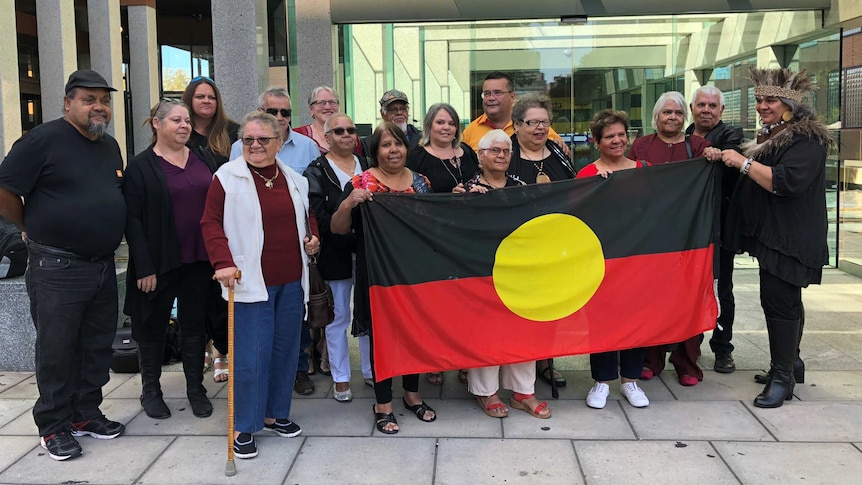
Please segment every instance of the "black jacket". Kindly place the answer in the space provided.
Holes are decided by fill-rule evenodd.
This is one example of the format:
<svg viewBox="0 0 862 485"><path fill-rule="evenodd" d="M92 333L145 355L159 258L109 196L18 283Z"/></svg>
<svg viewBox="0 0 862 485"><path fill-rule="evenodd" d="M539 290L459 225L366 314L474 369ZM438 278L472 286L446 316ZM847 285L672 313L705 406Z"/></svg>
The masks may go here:
<svg viewBox="0 0 862 485"><path fill-rule="evenodd" d="M333 234L330 229L331 218L337 209L341 199L344 187L340 186L336 175L329 161L325 156L321 155L308 166L303 174L309 180L309 203L317 218L321 241L321 248L317 267L325 280L338 280L347 279L352 276L352 260L356 245L354 234L341 235ZM366 157L357 157L362 170L367 170L368 166Z"/></svg>
<svg viewBox="0 0 862 485"><path fill-rule="evenodd" d="M743 134L742 129L719 121L719 122L705 137L710 143L712 147L723 149L733 149L741 153L740 145L743 141ZM731 195L738 180L740 175L739 170L726 166L722 163L718 163L721 167L721 214L722 230L727 217L728 208ZM692 123L686 130L686 134L693 135L695 126Z"/></svg>
<svg viewBox="0 0 862 485"><path fill-rule="evenodd" d="M127 271L127 288L135 288L137 279L153 274L160 276L181 266L181 257L173 210L172 201L160 160L155 154L152 145L130 161L124 175L123 193L126 201L127 213L125 234L129 250L129 259ZM124 312L135 320L143 321L150 312L148 295L137 291L126 291ZM190 149L207 164L211 172L215 173L216 167L211 156L197 148ZM153 294L157 293L166 282L161 278L157 278L157 288Z"/></svg>

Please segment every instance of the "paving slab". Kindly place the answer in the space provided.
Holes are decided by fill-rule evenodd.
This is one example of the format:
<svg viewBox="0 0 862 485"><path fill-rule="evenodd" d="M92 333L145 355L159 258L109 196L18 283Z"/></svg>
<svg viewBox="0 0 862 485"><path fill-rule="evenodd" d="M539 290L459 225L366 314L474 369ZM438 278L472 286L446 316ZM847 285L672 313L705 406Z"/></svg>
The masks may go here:
<svg viewBox="0 0 862 485"><path fill-rule="evenodd" d="M847 332L823 332L817 334L819 339L823 341L842 352L857 362L862 362L862 333L858 332L853 333ZM821 370L862 370L855 367L849 369L845 367L838 367L824 368ZM807 342L805 337L803 337L803 354L809 355L806 348Z"/></svg>
<svg viewBox="0 0 862 485"><path fill-rule="evenodd" d="M591 485L609 485L647 483L658 484L681 484L688 483L725 485L738 482L715 450L708 442L698 441L674 442L670 441L604 442L596 442L575 442L574 447L587 483Z"/></svg>
<svg viewBox="0 0 862 485"><path fill-rule="evenodd" d="M0 426L4 426L23 415L30 415L31 420L32 422L32 415L29 411L31 410L34 403L33 400L27 399L2 399L0 402Z"/></svg>
<svg viewBox="0 0 862 485"><path fill-rule="evenodd" d="M757 418L779 441L797 441L842 442L862 441L862 402L804 402L795 400L776 409L763 409L755 407L747 402L746 405Z"/></svg>
<svg viewBox="0 0 862 485"><path fill-rule="evenodd" d="M446 438L440 440L437 455L437 465L434 484L467 485L489 483L522 484L572 485L584 483L571 442L567 440L551 440L473 439Z"/></svg>
<svg viewBox="0 0 862 485"><path fill-rule="evenodd" d="M862 400L862 371L806 371L804 384L797 384L793 392L801 401L857 401Z"/></svg>
<svg viewBox="0 0 862 485"><path fill-rule="evenodd" d="M522 411L510 408L509 417L503 419L504 437L508 439L519 438L548 439L593 439L626 440L637 439L623 412L620 403L614 400L608 401L607 406L600 410L587 407L585 401L569 401L551 403L552 417L548 419L538 419Z"/></svg>
<svg viewBox="0 0 862 485"><path fill-rule="evenodd" d="M3 470L31 451L40 446L39 439L35 434L31 436L4 436L0 437L0 470Z"/></svg>
<svg viewBox="0 0 862 485"><path fill-rule="evenodd" d="M349 403L340 403L332 399L317 399L313 400L299 399L293 401L291 407L291 419L302 427L304 436L371 436L373 426L372 422L371 407L374 401L370 399L355 399Z"/></svg>
<svg viewBox="0 0 862 485"><path fill-rule="evenodd" d="M433 438L414 438L398 439L371 437L365 438L307 437L285 482L290 484L311 483L376 484L432 484L437 440Z"/></svg>
<svg viewBox="0 0 862 485"><path fill-rule="evenodd" d="M2 394L2 399L30 399L35 402L35 400L39 397L39 393L36 381L36 378L34 374L30 374L26 379L24 379L4 390Z"/></svg>
<svg viewBox="0 0 862 485"><path fill-rule="evenodd" d="M673 401L653 403L649 407L639 409L623 408L639 439L648 440L736 440L773 441L772 437L740 402L730 401L711 401L689 402Z"/></svg>
<svg viewBox="0 0 862 485"><path fill-rule="evenodd" d="M194 436L201 435L221 435L227 432L227 408L225 400L212 399L213 407L213 414L206 418L199 418L194 415L187 400L171 399L165 399L166 403L171 410L172 416L166 419L155 419L148 417L141 407L138 401L134 400L138 413L127 424L126 434L139 436L143 435L158 436L190 435Z"/></svg>
<svg viewBox="0 0 862 485"><path fill-rule="evenodd" d="M61 462L50 459L45 450L40 447L35 447L23 457L0 474L0 483L8 484L49 483L128 484L134 483L173 439L173 437L139 437L126 436L113 440L100 440L87 437L78 439L85 453L80 458Z"/></svg>
<svg viewBox="0 0 862 485"><path fill-rule="evenodd" d="M712 442L728 465L743 483L778 483L783 484L796 483L810 485L822 484L827 485L839 483L857 483L862 475L862 452L849 443L792 443Z"/></svg>
<svg viewBox="0 0 862 485"><path fill-rule="evenodd" d="M7 371L0 373L0 393L2 393L19 383L35 375L31 372L17 372Z"/></svg>
<svg viewBox="0 0 862 485"><path fill-rule="evenodd" d="M225 436L178 436L158 457L153 464L143 475L138 483L150 485L217 484L252 484L261 485L282 484L303 442L303 437L285 438L260 433L255 435L259 456L249 460L235 459L236 475L228 478L224 474L227 461L227 442Z"/></svg>
<svg viewBox="0 0 862 485"><path fill-rule="evenodd" d="M675 379L668 379L667 386L673 395L680 401L730 401L751 400L762 391L764 385L755 383L753 376L760 371L737 371L731 374L724 374L711 371L704 371L704 379L695 386L683 386Z"/></svg>

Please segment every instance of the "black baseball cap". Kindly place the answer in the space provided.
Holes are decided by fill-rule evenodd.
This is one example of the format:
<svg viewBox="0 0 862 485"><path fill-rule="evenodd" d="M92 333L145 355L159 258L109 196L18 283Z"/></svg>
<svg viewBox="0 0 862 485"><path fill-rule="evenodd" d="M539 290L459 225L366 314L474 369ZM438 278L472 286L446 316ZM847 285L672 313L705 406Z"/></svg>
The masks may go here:
<svg viewBox="0 0 862 485"><path fill-rule="evenodd" d="M86 88L102 88L111 91L118 91L110 86L109 86L104 77L97 72L92 70L77 70L70 75L65 87L65 92L69 92L73 88L81 87Z"/></svg>

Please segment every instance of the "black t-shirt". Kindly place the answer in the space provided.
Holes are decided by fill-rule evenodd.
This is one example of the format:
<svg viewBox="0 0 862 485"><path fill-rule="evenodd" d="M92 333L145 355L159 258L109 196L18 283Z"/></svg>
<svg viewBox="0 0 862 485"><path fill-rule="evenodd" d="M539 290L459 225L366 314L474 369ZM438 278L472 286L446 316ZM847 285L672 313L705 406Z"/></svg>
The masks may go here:
<svg viewBox="0 0 862 485"><path fill-rule="evenodd" d="M429 179L433 193L450 193L457 184L469 181L478 171L478 159L476 153L466 144L462 142L463 156L459 160L458 166L453 165L451 160L442 160L430 154L421 146L414 147L408 154L407 167L416 172L420 173Z"/></svg>
<svg viewBox="0 0 862 485"><path fill-rule="evenodd" d="M16 141L0 167L0 187L24 198L24 220L28 236L39 243L67 250L87 257L100 257L112 254L118 246L124 233L126 212L125 203L121 189L123 177L123 162L117 141L108 134L95 142L81 135L73 125L61 118L38 126Z"/></svg>

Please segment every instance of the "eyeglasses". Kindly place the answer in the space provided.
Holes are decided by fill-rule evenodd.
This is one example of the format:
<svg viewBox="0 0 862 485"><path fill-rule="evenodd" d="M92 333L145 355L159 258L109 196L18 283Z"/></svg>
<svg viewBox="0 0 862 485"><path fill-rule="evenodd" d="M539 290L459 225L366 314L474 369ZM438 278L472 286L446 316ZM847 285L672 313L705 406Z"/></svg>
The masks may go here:
<svg viewBox="0 0 862 485"><path fill-rule="evenodd" d="M505 157L506 155L507 157L512 154L510 149L503 149L496 147L493 147L489 148L483 149L489 152L495 156L498 156L502 153Z"/></svg>
<svg viewBox="0 0 862 485"><path fill-rule="evenodd" d="M264 110L265 112L271 115L276 116L280 113L282 117L286 118L291 117L292 111L291 109L287 109L281 108L282 109L272 108L268 108Z"/></svg>
<svg viewBox="0 0 862 485"><path fill-rule="evenodd" d="M483 99L494 97L492 98L498 98L505 94L508 94L513 92L511 91L493 90L495 91L482 91L481 95Z"/></svg>
<svg viewBox="0 0 862 485"><path fill-rule="evenodd" d="M214 81L209 77L205 76L198 76L191 79L190 83L196 83L202 81L206 81L214 85Z"/></svg>
<svg viewBox="0 0 862 485"><path fill-rule="evenodd" d="M404 105L399 105L397 106L389 106L384 110L388 113L393 113L402 112L406 113L410 111L409 110L408 106Z"/></svg>
<svg viewBox="0 0 862 485"><path fill-rule="evenodd" d="M243 137L241 140L244 146L252 146L256 140L261 146L267 146L271 140L274 140L279 137Z"/></svg>
<svg viewBox="0 0 862 485"><path fill-rule="evenodd" d="M551 126L552 122L549 120L523 120L522 118L521 122L525 124L529 127L536 127L540 125L547 128Z"/></svg>
<svg viewBox="0 0 862 485"><path fill-rule="evenodd" d="M356 134L356 128L354 127L342 128L344 127L336 127L338 128L333 128L326 132L327 133L333 133L338 136L342 136L345 132L346 131L349 135L353 135Z"/></svg>
<svg viewBox="0 0 862 485"><path fill-rule="evenodd" d="M327 100L318 100L311 103L312 107L314 105L326 105L335 106L339 105L339 101L334 99L331 99Z"/></svg>

